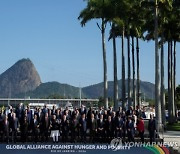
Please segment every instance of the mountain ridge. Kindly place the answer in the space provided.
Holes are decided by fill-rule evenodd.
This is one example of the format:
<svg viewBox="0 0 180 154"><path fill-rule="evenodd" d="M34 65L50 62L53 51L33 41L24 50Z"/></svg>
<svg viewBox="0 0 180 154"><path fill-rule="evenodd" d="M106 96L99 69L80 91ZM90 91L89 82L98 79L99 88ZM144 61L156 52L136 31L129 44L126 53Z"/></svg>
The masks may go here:
<svg viewBox="0 0 180 154"><path fill-rule="evenodd" d="M22 98L26 97L37 98L47 98L54 95L59 96L63 98L79 98L80 89L77 87L73 86L69 84L65 84L55 81L42 83L39 75L34 65L31 61L30 59L21 59L3 73L0 76L0 97L18 97ZM103 82L102 82L88 86L82 88L82 98L98 98L103 96ZM146 98L154 99L154 84L149 82L144 81L140 81L141 92L144 94ZM113 81L108 81L108 97L113 97L114 84ZM122 80L118 80L118 85L119 91L118 89L119 99L121 96L121 84ZM127 85L127 78L126 80L126 87ZM131 83L132 85L132 81L131 79ZM10 87L8 83L10 83Z"/></svg>

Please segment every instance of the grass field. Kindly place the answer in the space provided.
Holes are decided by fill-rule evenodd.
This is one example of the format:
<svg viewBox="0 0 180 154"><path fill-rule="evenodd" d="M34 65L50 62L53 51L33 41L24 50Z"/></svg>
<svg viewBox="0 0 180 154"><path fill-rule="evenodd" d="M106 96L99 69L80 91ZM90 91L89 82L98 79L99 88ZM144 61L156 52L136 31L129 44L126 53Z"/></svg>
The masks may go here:
<svg viewBox="0 0 180 154"><path fill-rule="evenodd" d="M180 122L178 121L177 123L171 124L167 124L167 130L172 131L180 131Z"/></svg>

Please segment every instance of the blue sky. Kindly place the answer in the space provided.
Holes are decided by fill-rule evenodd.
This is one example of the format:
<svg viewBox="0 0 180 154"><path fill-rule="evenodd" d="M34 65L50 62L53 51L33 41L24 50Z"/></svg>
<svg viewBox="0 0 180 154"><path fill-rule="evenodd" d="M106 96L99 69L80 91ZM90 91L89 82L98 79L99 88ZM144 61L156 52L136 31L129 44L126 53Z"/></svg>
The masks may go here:
<svg viewBox="0 0 180 154"><path fill-rule="evenodd" d="M55 81L66 83L76 86L85 86L101 82L103 81L103 73L101 39L101 35L99 30L96 25L96 21L92 21L87 24L86 27L82 28L77 18L80 12L87 4L82 0L14 0L0 0L0 50L1 54L0 59L1 64L0 73L2 73L15 63L17 61L23 58L30 58L40 74L42 82ZM140 76L141 80L154 83L154 42L146 42L140 41ZM108 80L113 80L113 60L112 43L111 41L107 42ZM120 39L117 39L118 72L118 79L121 79L121 56ZM179 85L180 81L179 77L180 75L180 71L178 68L180 65L180 61L178 61L180 57L180 44L177 44L177 82ZM165 48L165 83L167 87L167 48ZM109 30L107 27L106 36L108 36ZM126 71L126 78L127 76L127 69ZM127 51L126 56L127 58ZM127 60L126 65L127 67Z"/></svg>

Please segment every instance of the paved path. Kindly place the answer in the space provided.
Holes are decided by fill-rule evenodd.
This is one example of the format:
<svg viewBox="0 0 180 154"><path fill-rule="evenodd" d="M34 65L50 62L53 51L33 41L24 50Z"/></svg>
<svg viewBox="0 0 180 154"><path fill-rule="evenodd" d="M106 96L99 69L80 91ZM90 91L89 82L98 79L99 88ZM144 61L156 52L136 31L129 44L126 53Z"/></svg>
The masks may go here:
<svg viewBox="0 0 180 154"><path fill-rule="evenodd" d="M164 134L160 137L164 138L164 142L177 142L178 143L178 147L176 147L172 148L178 151L179 154L180 152L180 131L168 131L164 132Z"/></svg>

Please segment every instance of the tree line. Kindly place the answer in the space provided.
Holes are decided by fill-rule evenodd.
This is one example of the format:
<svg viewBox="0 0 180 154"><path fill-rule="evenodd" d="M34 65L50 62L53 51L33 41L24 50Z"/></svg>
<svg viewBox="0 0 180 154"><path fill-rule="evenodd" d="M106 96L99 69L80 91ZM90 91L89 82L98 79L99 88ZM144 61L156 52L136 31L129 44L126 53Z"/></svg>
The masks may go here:
<svg viewBox="0 0 180 154"><path fill-rule="evenodd" d="M107 91L108 91L107 68L106 45L106 40L105 33L106 35L107 24L110 24L109 35L108 39L113 41L113 49L114 83L114 109L117 110L118 106L118 91L117 68L117 51L116 46L118 37L122 38L121 39L121 59L122 96L121 98L122 102L122 108L125 109L126 93L126 88L128 94L127 99L128 103L128 107L132 106L135 108L138 104L140 107L140 74L139 63L140 59L139 57L140 51L139 40L147 41L154 40L155 42L155 95L156 117L159 129L166 125L165 110L165 100L164 71L165 67L164 60L164 46L167 42L168 46L168 105L169 123L173 123L175 118L176 105L175 101L176 91L176 45L180 40L180 0L107 0L84 0L87 4L85 8L80 13L78 19L80 20L81 26L85 26L90 21L94 19L98 19L97 26L101 32L102 42L103 61L104 83L104 93L105 107L108 108L108 96ZM127 41L127 68L125 66L125 41ZM125 73L126 69L128 73L128 86L125 85ZM135 55L136 59L137 66L135 66ZM133 80L131 81L131 75Z"/></svg>

